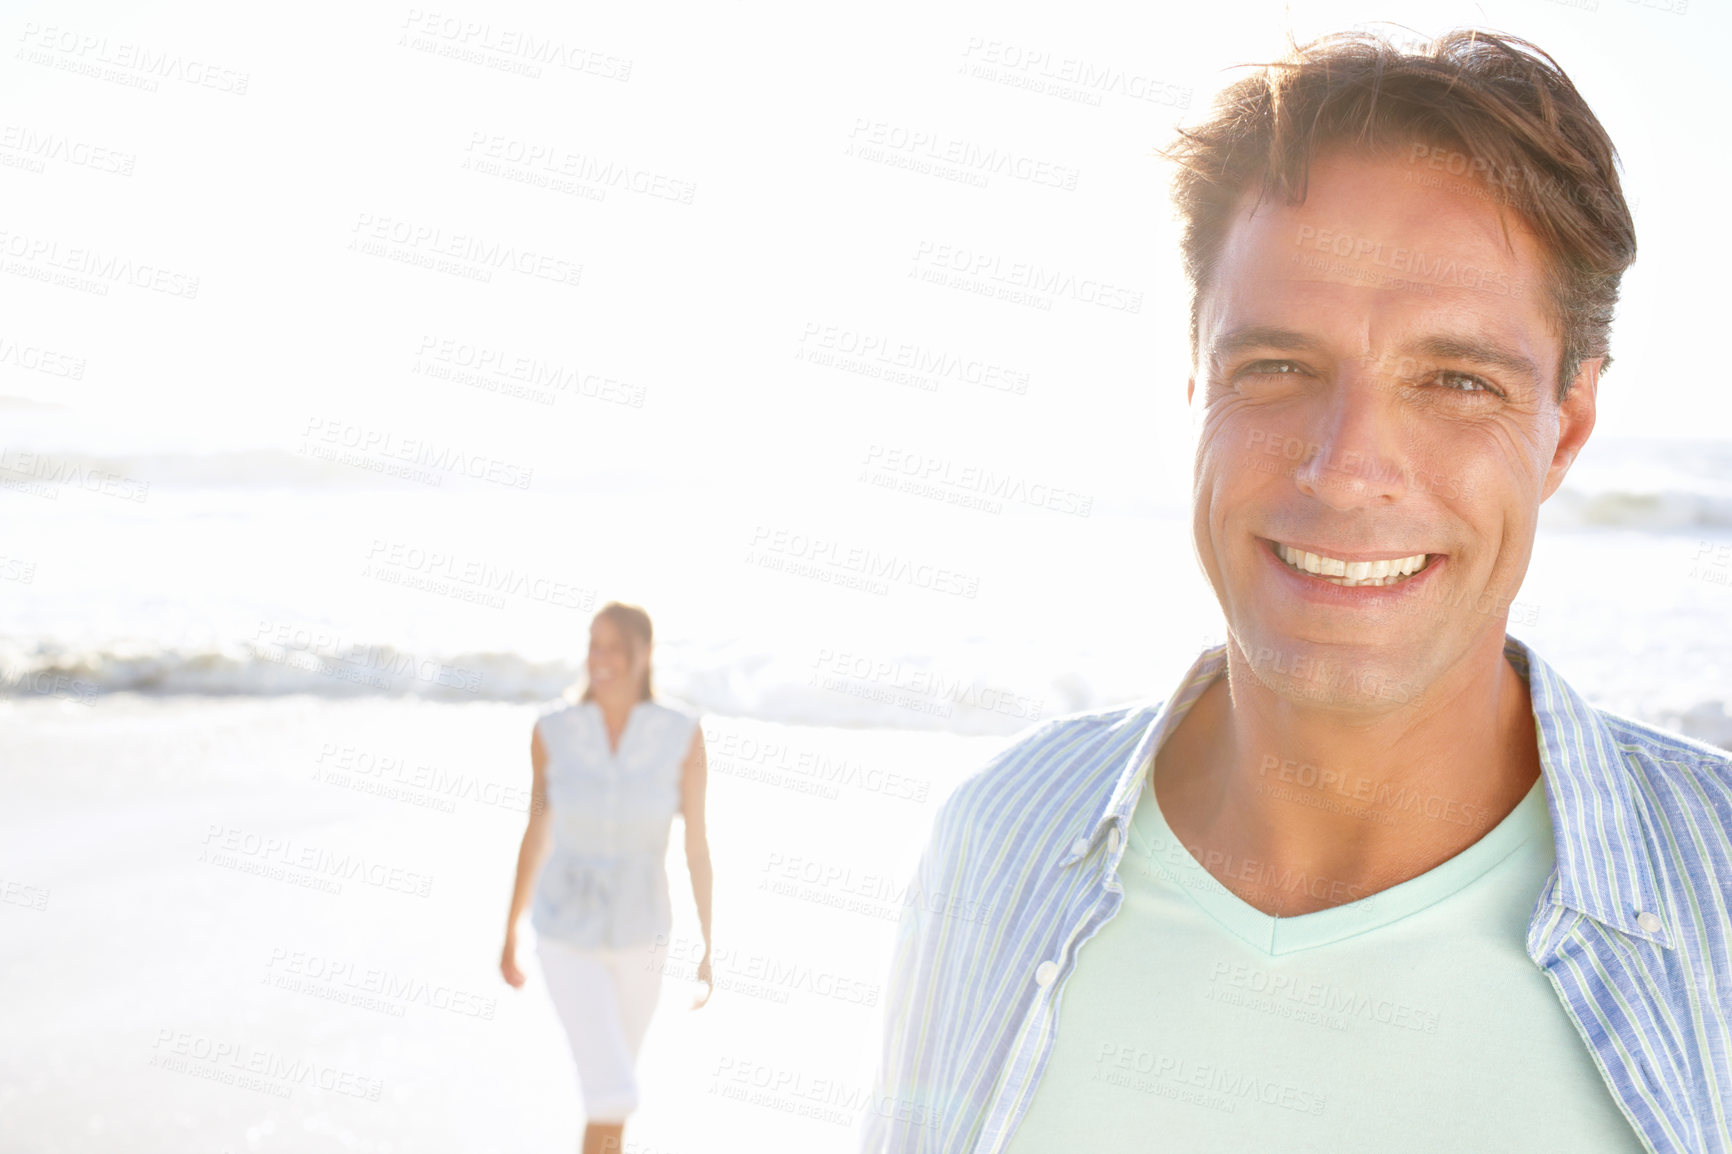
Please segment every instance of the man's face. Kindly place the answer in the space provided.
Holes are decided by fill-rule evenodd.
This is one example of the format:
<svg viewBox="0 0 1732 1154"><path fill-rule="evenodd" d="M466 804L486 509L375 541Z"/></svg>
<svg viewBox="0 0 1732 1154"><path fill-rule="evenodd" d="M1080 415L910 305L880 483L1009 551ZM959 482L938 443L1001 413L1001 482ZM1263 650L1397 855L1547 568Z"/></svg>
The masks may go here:
<svg viewBox="0 0 1732 1154"><path fill-rule="evenodd" d="M1501 646L1508 608L1527 569L1539 504L1554 491L1591 427L1599 361L1585 363L1562 407L1555 400L1561 341L1550 315L1539 243L1507 208L1508 240L1495 202L1461 181L1427 182L1425 165L1335 151L1314 159L1304 205L1242 199L1199 313L1197 373L1187 393L1203 395L1194 494L1194 535L1201 562L1222 604L1231 635L1259 680L1284 697L1363 711L1408 703L1476 647Z"/></svg>

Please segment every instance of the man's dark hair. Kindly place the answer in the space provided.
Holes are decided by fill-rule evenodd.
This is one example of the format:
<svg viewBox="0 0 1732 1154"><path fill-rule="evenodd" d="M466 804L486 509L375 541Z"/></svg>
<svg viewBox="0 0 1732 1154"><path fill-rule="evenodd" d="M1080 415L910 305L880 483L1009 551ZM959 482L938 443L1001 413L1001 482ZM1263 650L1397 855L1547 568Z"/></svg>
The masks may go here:
<svg viewBox="0 0 1732 1154"><path fill-rule="evenodd" d="M1245 191L1257 186L1259 199L1279 193L1293 206L1304 202L1310 162L1323 150L1343 146L1369 155L1404 156L1429 178L1441 172L1468 180L1475 191L1515 210L1548 254L1547 285L1562 346L1557 387L1561 402L1582 360L1604 356L1609 367L1608 336L1621 278L1636 256L1635 226L1619 185L1616 149L1574 85L1550 56L1526 40L1475 30L1459 30L1405 50L1376 32L1355 31L1320 37L1224 89L1204 123L1188 129L1162 154L1178 164L1172 196L1181 217L1183 261L1191 286L1190 338L1193 364L1198 354L1200 302L1210 283L1225 234Z"/></svg>

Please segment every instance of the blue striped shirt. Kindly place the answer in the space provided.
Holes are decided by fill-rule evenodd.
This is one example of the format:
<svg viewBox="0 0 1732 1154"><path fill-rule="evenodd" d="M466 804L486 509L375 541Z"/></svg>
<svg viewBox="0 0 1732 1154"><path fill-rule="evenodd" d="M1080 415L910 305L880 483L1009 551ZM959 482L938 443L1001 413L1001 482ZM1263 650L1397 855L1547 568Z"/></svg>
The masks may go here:
<svg viewBox="0 0 1732 1154"><path fill-rule="evenodd" d="M1060 995L1082 947L1117 912L1124 892L1115 875L1143 775L1164 736L1227 665L1224 644L1205 651L1167 702L1136 704L1055 719L1030 728L961 784L940 808L914 878L897 936L873 1108L865 1113L861 1149L869 1154L1000 1154L1033 1098L1055 1040ZM1633 1129L1655 1154L1732 1154L1732 758L1725 751L1593 708L1523 643L1506 635L1505 654L1529 685L1557 866L1537 899L1529 924L1526 953L1547 975Z"/></svg>

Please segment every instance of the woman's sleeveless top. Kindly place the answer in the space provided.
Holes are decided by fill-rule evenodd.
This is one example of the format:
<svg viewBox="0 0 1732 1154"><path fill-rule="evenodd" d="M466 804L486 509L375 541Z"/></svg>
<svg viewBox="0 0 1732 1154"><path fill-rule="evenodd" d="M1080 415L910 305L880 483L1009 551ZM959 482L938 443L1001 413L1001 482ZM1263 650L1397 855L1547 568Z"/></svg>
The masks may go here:
<svg viewBox="0 0 1732 1154"><path fill-rule="evenodd" d="M581 946L618 948L648 945L671 928L671 907L665 863L671 820L680 811L682 770L699 721L695 713L654 701L636 702L621 735L617 754L610 747L600 706L593 702L562 702L544 709L536 724L546 756L544 772L552 835L552 850L537 879L531 917L536 934Z"/></svg>

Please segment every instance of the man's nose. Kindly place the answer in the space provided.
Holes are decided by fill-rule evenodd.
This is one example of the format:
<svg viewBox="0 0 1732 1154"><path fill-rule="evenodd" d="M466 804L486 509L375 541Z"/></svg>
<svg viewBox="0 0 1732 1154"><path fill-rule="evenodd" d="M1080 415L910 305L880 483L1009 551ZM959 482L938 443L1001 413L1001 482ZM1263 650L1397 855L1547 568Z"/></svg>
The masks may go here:
<svg viewBox="0 0 1732 1154"><path fill-rule="evenodd" d="M1372 380L1357 376L1339 380L1319 398L1307 440L1311 451L1294 472L1294 482L1301 492L1341 512L1369 505L1392 504L1404 498L1408 488L1400 415L1396 403Z"/></svg>

